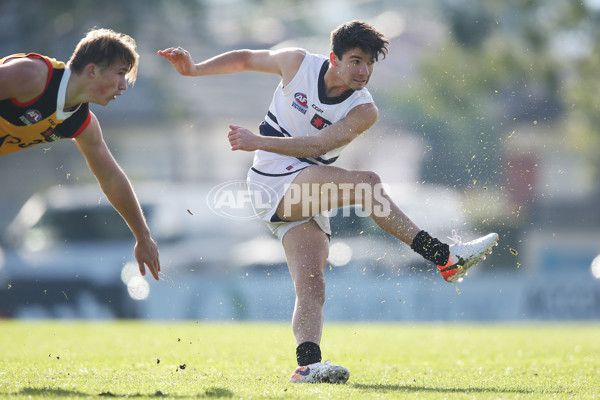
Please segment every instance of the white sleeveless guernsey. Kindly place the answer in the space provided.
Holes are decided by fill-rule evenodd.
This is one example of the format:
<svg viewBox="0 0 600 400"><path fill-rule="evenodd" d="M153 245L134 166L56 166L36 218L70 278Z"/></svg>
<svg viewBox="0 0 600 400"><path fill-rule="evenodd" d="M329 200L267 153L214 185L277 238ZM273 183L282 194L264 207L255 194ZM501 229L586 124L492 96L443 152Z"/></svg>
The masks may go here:
<svg viewBox="0 0 600 400"><path fill-rule="evenodd" d="M374 102L366 88L356 91L350 90L338 97L327 97L324 76L330 64L326 56L314 55L307 52L297 72L286 87L280 82L276 89L265 119L260 126L260 134L264 136L289 137L310 136L320 135L322 129L344 118L350 110L359 105ZM251 190L268 193L261 198L269 198L265 202L265 212L258 212L256 205L257 216L267 223L272 232L281 239L289 229L313 218L322 230L329 235L331 234L328 213L321 213L307 219L293 222L281 221L276 214L276 209L283 196L299 172L310 165L327 165L335 162L344 146L315 158L300 158L259 150L255 152L253 165L248 172L248 183Z"/></svg>
<svg viewBox="0 0 600 400"><path fill-rule="evenodd" d="M322 129L344 118L350 110L359 105L373 102L371 95L366 88L356 91L349 90L339 97L327 97L324 80L324 76L329 66L329 60L324 56L307 53L296 74L285 88L281 81L276 89L266 117L260 128L260 135L285 137L314 136L320 134ZM298 171L311 164L327 165L332 163L338 158L343 146L315 158L300 158L268 152L260 150L256 151L252 170L270 176L287 175Z"/></svg>

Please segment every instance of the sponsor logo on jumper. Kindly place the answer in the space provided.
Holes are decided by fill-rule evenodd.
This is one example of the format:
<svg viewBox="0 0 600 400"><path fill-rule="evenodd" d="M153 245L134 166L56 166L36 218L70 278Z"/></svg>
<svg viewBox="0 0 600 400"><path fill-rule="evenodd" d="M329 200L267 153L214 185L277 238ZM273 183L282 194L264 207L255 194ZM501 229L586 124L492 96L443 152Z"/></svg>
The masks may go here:
<svg viewBox="0 0 600 400"><path fill-rule="evenodd" d="M295 100L292 104L292 106L303 114L306 114L307 110L307 106L308 100L306 95L302 93L298 92L293 96Z"/></svg>
<svg viewBox="0 0 600 400"><path fill-rule="evenodd" d="M47 129L47 130L41 133L47 142L50 142L60 140L61 138L60 136L56 135L52 129Z"/></svg>
<svg viewBox="0 0 600 400"><path fill-rule="evenodd" d="M17 144L21 143L21 139L17 137L10 135L7 134L7 135L0 137L0 148L4 143L9 144Z"/></svg>
<svg viewBox="0 0 600 400"><path fill-rule="evenodd" d="M324 111L316 105L314 104L312 104L312 108L316 110L319 113L323 113Z"/></svg>
<svg viewBox="0 0 600 400"><path fill-rule="evenodd" d="M320 130L332 124L331 122L322 117L317 114L315 114L311 120L311 125L316 128Z"/></svg>
<svg viewBox="0 0 600 400"><path fill-rule="evenodd" d="M300 164L302 164L302 161L297 161L295 162L294 162L286 167L286 170L290 171L295 167Z"/></svg>
<svg viewBox="0 0 600 400"><path fill-rule="evenodd" d="M50 142L55 141L62 138L53 133L52 129L48 129L40 134L44 139L36 139L29 142L23 142L22 139L11 135L7 135L0 137L0 146L1 148L4 144L9 145L15 145L20 148L23 149L46 142Z"/></svg>

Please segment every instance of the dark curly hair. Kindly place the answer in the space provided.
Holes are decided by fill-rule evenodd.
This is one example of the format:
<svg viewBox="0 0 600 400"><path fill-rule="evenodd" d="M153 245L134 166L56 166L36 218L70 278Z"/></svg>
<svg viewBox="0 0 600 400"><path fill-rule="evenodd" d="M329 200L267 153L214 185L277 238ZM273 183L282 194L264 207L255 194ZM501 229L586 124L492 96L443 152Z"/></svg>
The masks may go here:
<svg viewBox="0 0 600 400"><path fill-rule="evenodd" d="M385 38L383 34L378 31L371 25L362 21L354 20L343 24L337 27L331 34L331 46L332 50L337 57L341 59L346 52L354 48L358 48L371 55L376 61L382 54L384 59L388 53L388 49L389 41Z"/></svg>

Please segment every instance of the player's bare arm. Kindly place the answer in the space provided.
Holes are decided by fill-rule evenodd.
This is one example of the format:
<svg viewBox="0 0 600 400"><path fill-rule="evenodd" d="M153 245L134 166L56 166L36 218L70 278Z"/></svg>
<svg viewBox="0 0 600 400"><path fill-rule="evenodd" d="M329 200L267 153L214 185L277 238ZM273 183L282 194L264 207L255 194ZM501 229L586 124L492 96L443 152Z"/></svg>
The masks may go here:
<svg viewBox="0 0 600 400"><path fill-rule="evenodd" d="M201 76L227 74L231 74L250 71L263 73L274 74L282 76L284 86L294 76L304 58L305 50L297 48L287 48L276 50L236 50L224 53L199 63L195 63L188 51L180 47L173 47L158 51L159 55L170 61L178 72L185 76Z"/></svg>
<svg viewBox="0 0 600 400"><path fill-rule="evenodd" d="M35 98L42 93L46 85L48 74L48 69L44 61L39 59L19 58L20 59L11 60L0 66L0 100L13 98L20 102L24 103Z"/></svg>
<svg viewBox="0 0 600 400"><path fill-rule="evenodd" d="M76 139L77 146L84 157L90 169L98 181L103 191L112 205L120 214L128 225L137 241L134 251L141 275L145 275L146 266L155 279L159 280L160 265L158 248L151 236L140 206L128 179L110 152L103 138L100 126L95 116L91 114L92 118L88 127Z"/></svg>
<svg viewBox="0 0 600 400"><path fill-rule="evenodd" d="M354 107L345 118L325 128L317 136L282 137L260 136L255 134L243 127L231 125L228 137L232 150L240 150L249 151L262 150L295 157L307 157L312 158L320 156L336 148L346 145L372 126L378 118L378 109L372 102Z"/></svg>

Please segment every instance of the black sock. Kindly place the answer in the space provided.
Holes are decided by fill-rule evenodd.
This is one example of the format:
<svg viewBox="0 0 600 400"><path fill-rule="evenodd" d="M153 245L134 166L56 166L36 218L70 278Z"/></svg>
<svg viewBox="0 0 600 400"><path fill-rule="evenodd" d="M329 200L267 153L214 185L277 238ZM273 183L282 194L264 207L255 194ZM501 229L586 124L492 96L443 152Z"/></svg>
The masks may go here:
<svg viewBox="0 0 600 400"><path fill-rule="evenodd" d="M422 230L415 237L410 247L417 253L426 259L438 265L446 265L450 254L449 247L447 244L441 242L437 239L432 237L426 232Z"/></svg>
<svg viewBox="0 0 600 400"><path fill-rule="evenodd" d="M320 347L318 344L311 342L304 342L297 346L296 352L297 360L299 366L303 366L315 363L321 361L321 352Z"/></svg>

